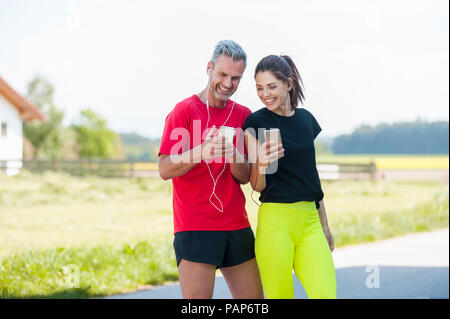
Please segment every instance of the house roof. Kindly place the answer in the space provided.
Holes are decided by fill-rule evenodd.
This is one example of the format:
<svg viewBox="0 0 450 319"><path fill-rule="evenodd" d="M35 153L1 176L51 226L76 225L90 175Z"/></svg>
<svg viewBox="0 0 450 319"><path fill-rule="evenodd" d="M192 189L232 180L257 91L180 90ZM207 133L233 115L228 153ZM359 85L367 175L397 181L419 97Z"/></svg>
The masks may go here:
<svg viewBox="0 0 450 319"><path fill-rule="evenodd" d="M24 122L34 120L45 120L45 115L33 104L21 95L10 86L0 77L0 94L4 96L12 105L18 109L20 116Z"/></svg>

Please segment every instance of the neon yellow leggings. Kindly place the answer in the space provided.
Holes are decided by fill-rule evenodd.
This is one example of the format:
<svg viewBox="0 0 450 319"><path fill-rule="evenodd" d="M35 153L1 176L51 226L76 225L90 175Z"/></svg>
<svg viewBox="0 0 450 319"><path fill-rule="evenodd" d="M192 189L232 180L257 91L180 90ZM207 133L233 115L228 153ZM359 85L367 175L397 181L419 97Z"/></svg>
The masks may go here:
<svg viewBox="0 0 450 319"><path fill-rule="evenodd" d="M309 298L315 299L322 298L332 299L336 298L336 282L334 265L330 249L322 229L318 212L314 202L301 201L294 203L263 203L258 212L258 221L255 242L255 253L261 276L265 297L270 299L281 298L285 299L294 298L293 276L292 269L294 269L295 273L302 284Z"/></svg>

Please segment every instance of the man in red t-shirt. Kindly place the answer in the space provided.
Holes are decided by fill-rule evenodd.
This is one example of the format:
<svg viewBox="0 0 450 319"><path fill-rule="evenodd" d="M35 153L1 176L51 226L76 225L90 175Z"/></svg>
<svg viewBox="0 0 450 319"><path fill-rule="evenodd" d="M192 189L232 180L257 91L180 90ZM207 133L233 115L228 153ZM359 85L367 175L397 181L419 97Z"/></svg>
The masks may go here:
<svg viewBox="0 0 450 319"><path fill-rule="evenodd" d="M245 208L245 198L240 185L249 182L250 171L243 140L244 136L242 128L251 110L229 99L237 89L246 66L246 54L238 44L226 39L216 45L211 61L207 63L208 85L204 90L178 103L167 117L158 156L160 176L165 180L172 179L173 185L174 233L174 246L177 262L181 289L184 298L212 298L216 269L220 268L230 289L233 298L264 298L262 287L254 252L254 237ZM229 134L235 130L234 143ZM227 127L223 131L219 128Z"/></svg>

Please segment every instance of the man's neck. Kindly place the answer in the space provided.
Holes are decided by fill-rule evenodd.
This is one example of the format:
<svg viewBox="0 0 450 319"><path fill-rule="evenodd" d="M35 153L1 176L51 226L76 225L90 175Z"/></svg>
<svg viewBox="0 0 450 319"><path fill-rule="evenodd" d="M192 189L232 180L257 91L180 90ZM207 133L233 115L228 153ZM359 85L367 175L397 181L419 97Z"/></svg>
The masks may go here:
<svg viewBox="0 0 450 319"><path fill-rule="evenodd" d="M228 101L226 101L215 99L214 95L206 89L205 89L201 92L197 94L201 101L209 106L217 108L222 108L226 106L227 102Z"/></svg>

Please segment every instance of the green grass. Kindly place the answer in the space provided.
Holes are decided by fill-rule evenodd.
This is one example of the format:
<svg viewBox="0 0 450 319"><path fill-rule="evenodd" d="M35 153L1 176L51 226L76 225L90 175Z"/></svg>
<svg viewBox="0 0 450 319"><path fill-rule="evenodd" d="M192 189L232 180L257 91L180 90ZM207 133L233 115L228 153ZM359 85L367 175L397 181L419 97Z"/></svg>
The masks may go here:
<svg viewBox="0 0 450 319"><path fill-rule="evenodd" d="M328 213L328 217L331 225L336 247L341 247L345 245L368 242L393 237L415 232L422 232L447 227L449 223L449 208L448 191L443 191L432 196L432 200L400 208L394 205L388 208L376 210L372 209L364 211L353 208L348 209L348 213L342 214L335 212Z"/></svg>
<svg viewBox="0 0 450 319"><path fill-rule="evenodd" d="M65 174L48 172L41 175L24 172L21 176L10 177L0 176L0 259L4 256L23 251L60 247L83 247L104 244L118 245L125 242L136 243L140 241L168 239L173 231L172 222L171 194L172 188L171 182L164 182L158 179L111 179L95 177L75 177Z"/></svg>
<svg viewBox="0 0 450 319"><path fill-rule="evenodd" d="M171 182L164 182L157 178L139 179L110 179L95 177L73 177L66 174L49 172L41 175L24 172L18 176L12 177L0 176L0 298L88 298L127 292L177 279L177 273L172 244L173 239ZM448 227L449 194L447 185L433 182L343 181L335 181L322 183L325 195L324 199L330 227L337 248L347 245L377 240L414 232L419 232ZM247 183L243 188L247 201L246 207L252 227L256 230L258 206L250 199L250 187ZM259 194L255 192L252 198L257 199ZM73 278L78 279L74 288ZM79 271L77 275L69 270Z"/></svg>
<svg viewBox="0 0 450 319"><path fill-rule="evenodd" d="M151 243L143 241L136 244L124 244L120 246L101 245L96 247L82 248L59 248L31 251L27 253L8 257L2 260L0 264L0 298L83 298L101 296L135 290L137 288L177 280L178 276L172 249L168 243Z"/></svg>

